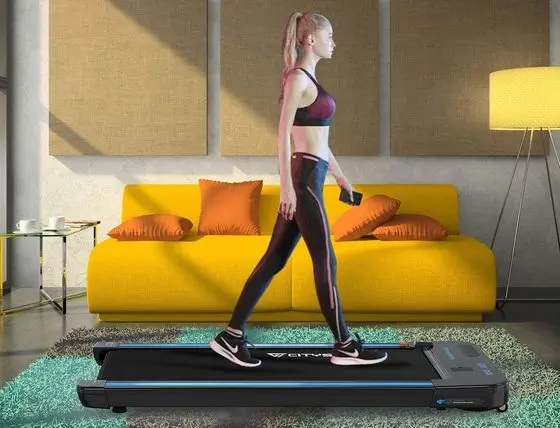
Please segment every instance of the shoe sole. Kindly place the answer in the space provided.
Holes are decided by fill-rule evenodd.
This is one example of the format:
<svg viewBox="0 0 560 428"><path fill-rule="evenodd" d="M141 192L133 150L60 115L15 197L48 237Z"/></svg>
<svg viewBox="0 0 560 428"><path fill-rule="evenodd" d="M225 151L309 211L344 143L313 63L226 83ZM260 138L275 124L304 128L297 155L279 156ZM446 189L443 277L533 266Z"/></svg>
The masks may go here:
<svg viewBox="0 0 560 428"><path fill-rule="evenodd" d="M240 360L232 353L223 347L218 343L214 340L210 341L210 346L212 350L221 356L236 364L240 366L247 367L258 367L261 363L260 359L257 363L252 363L244 362Z"/></svg>
<svg viewBox="0 0 560 428"><path fill-rule="evenodd" d="M357 358L351 357L340 357L332 356L330 360L332 364L343 366L356 365L371 365L380 363L386 360L389 354L386 354L382 357L377 359L371 360L365 360Z"/></svg>

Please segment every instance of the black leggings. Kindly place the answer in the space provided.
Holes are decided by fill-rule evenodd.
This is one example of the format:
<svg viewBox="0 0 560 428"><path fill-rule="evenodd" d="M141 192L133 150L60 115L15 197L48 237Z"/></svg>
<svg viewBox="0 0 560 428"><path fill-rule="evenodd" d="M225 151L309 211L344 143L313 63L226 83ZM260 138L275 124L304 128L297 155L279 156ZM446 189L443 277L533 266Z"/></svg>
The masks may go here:
<svg viewBox="0 0 560 428"><path fill-rule="evenodd" d="M328 162L312 154L297 152L292 155L291 163L292 179L297 199L296 209L293 220L285 220L279 212L269 245L265 253L246 282L233 313L229 327L243 331L248 318L254 307L274 277L285 265L302 235L312 259L316 290L321 310L333 334L336 341L344 341L350 338L339 300L336 284L336 259L330 237L330 232L323 201L323 188L328 168Z"/></svg>

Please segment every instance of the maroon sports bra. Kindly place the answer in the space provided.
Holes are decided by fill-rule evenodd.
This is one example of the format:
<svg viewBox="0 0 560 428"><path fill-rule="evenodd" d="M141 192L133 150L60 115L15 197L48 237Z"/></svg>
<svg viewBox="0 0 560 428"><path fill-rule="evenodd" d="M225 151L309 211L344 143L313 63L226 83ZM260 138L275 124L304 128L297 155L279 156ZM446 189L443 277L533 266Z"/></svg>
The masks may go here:
<svg viewBox="0 0 560 428"><path fill-rule="evenodd" d="M304 72L315 84L318 90L318 94L313 103L308 106L297 109L294 120L293 125L298 126L329 126L331 123L335 113L336 105L333 97L313 78L309 72L302 68L297 68Z"/></svg>

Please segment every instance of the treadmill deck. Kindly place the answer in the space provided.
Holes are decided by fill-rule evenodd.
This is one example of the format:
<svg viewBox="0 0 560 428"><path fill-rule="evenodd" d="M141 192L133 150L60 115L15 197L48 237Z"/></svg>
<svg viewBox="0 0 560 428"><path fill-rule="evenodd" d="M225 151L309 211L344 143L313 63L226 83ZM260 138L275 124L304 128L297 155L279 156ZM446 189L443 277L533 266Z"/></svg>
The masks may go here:
<svg viewBox="0 0 560 428"><path fill-rule="evenodd" d="M399 380L412 381L427 381L441 378L421 349L408 350L400 349L388 349L388 358L383 363L366 366L337 366L329 363L330 353L323 350L299 347L296 352L265 350L251 350L252 355L262 360L261 366L249 368L239 366L229 361L208 348L147 349L139 352L130 348L108 353L98 376L97 380L128 381L243 381L249 380L270 381L359 381L368 380L391 381Z"/></svg>

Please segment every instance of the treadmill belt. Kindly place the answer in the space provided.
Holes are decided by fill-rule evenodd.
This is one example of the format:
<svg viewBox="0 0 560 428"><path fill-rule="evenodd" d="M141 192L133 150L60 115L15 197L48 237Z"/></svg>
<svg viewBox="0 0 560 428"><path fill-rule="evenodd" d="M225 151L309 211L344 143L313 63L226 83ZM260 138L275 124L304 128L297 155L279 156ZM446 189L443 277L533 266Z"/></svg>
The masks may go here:
<svg viewBox="0 0 560 428"><path fill-rule="evenodd" d="M373 380L386 381L404 380L409 381L426 381L441 378L421 349L387 349L388 357L383 363L367 366L337 366L330 363L326 352L311 348L301 348L286 350L266 350L258 349L250 351L253 356L262 360L262 364L258 367L246 368L235 365L208 348L186 349L182 348L154 349L121 349L107 353L97 380L126 381L214 381L244 381L252 379L262 381L314 381L318 380L343 381Z"/></svg>

